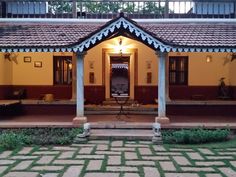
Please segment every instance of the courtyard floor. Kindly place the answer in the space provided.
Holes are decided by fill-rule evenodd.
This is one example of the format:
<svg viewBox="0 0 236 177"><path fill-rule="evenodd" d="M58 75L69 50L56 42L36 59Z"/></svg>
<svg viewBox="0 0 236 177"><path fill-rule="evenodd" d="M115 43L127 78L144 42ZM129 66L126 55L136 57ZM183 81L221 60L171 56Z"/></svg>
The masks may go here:
<svg viewBox="0 0 236 177"><path fill-rule="evenodd" d="M32 147L24 147L24 148L12 151L4 151L0 153L0 176L11 177L97 177L199 177L236 177L236 147L224 148L221 146L214 147L210 146L200 147L202 146L166 146L154 145L148 141L119 141L97 140L95 141L90 141L86 144L74 144L70 146Z"/></svg>

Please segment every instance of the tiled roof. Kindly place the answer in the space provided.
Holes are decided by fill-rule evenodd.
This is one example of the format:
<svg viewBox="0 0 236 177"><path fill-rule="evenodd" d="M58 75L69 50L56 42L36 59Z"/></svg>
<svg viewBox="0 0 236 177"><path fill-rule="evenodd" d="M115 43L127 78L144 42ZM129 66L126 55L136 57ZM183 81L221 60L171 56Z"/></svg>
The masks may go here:
<svg viewBox="0 0 236 177"><path fill-rule="evenodd" d="M97 29L104 24L71 24L65 23L67 24L57 23L20 23L22 24L16 23L0 23L0 47L28 47L36 46L34 47L47 46L62 46L69 45L78 41Z"/></svg>
<svg viewBox="0 0 236 177"><path fill-rule="evenodd" d="M26 23L10 22L0 22L0 47L10 47L14 48L21 47L45 47L49 46L53 47L58 46L67 46L81 41L88 36L93 32L102 28L105 23L100 22L92 23L83 23L79 22L68 23L30 22ZM137 23L138 26L150 33L156 38L169 45L173 46L190 47L190 46L197 47L230 47L228 48L236 47L236 23L188 23L184 22L180 23L162 23L154 22L145 23L139 22L141 23Z"/></svg>
<svg viewBox="0 0 236 177"><path fill-rule="evenodd" d="M157 37L169 44L179 46L189 46L212 47L222 47L220 46L227 47L235 47L236 45L236 23L228 23L223 24L209 23L194 23L196 24L190 23L182 23L180 24L142 24L141 26L145 28L146 30L151 32Z"/></svg>

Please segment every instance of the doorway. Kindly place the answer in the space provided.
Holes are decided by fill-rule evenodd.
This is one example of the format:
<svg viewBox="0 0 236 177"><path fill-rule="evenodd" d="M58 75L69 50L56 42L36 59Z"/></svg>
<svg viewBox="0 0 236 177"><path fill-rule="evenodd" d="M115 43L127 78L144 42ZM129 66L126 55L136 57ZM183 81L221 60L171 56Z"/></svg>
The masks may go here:
<svg viewBox="0 0 236 177"><path fill-rule="evenodd" d="M128 56L113 56L111 57L110 58L110 95L111 97L115 95L123 95L130 96L130 57Z"/></svg>

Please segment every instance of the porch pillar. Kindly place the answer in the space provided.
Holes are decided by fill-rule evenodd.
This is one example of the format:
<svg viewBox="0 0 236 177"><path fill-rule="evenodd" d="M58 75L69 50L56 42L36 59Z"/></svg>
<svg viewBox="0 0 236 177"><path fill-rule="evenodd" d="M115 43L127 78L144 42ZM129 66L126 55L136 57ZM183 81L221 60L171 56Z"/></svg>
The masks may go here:
<svg viewBox="0 0 236 177"><path fill-rule="evenodd" d="M169 118L166 117L166 61L167 53L165 52L157 52L157 56L159 56L158 74L158 117L156 117L155 121L163 124L164 123L169 123Z"/></svg>
<svg viewBox="0 0 236 177"><path fill-rule="evenodd" d="M86 53L77 53L77 69L76 73L77 77L76 88L76 116L73 120L73 123L77 125L79 124L83 124L83 123L87 122L87 118L84 115L84 57Z"/></svg>
<svg viewBox="0 0 236 177"><path fill-rule="evenodd" d="M169 95L169 58L167 54L165 59L166 69L166 75L165 73L166 80L165 84L166 88L165 91L166 89L166 102L167 102L171 101Z"/></svg>
<svg viewBox="0 0 236 177"><path fill-rule="evenodd" d="M76 65L77 61L76 63L77 59L77 55L75 54L73 54L72 59L72 96L71 101L76 101L76 84L77 86L76 82L77 84L76 79L77 81L76 77L76 73L77 63Z"/></svg>

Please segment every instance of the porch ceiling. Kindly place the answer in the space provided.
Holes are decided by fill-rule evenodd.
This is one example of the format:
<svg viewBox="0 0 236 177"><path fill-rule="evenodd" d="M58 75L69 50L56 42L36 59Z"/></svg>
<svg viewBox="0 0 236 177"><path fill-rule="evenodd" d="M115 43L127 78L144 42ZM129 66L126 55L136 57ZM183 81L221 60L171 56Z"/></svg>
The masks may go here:
<svg viewBox="0 0 236 177"><path fill-rule="evenodd" d="M121 15L117 18L107 22L70 22L72 23L64 22L26 22L22 23L14 22L0 22L0 51L3 52L51 52L56 51L81 52L85 51L112 36L116 33L123 31L138 40L144 43L154 49L167 52L171 51L186 52L236 52L236 22L215 23L211 22L207 23L201 22L184 22L176 23L140 22L138 23Z"/></svg>

